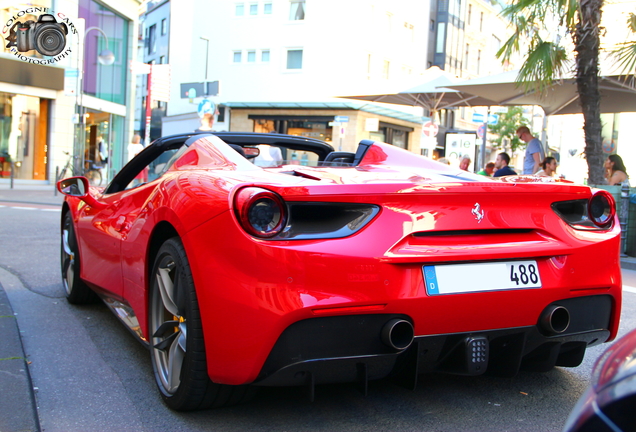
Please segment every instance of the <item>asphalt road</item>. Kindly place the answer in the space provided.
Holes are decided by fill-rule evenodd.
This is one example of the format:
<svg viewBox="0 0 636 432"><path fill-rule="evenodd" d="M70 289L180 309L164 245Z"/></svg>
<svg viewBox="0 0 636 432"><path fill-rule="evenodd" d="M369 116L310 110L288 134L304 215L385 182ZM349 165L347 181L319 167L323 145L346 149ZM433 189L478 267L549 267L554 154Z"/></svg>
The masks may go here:
<svg viewBox="0 0 636 432"><path fill-rule="evenodd" d="M59 207L22 204L18 206L0 203L0 246L0 279L17 317L34 387L41 429L48 432L99 431L302 431L309 430L386 431L560 431L569 412L586 387L593 362L607 345L590 349L582 366L572 369L558 368L548 373L522 373L511 379L438 375L421 376L416 391L406 390L389 380L370 382L368 396L364 397L354 385L318 386L314 403L308 402L303 388L262 388L252 402L231 408L191 413L177 413L168 409L160 399L153 380L148 351L134 339L104 305L72 306L65 301L59 272ZM625 292L621 334L636 327L636 271L624 270L624 282L631 290Z"/></svg>

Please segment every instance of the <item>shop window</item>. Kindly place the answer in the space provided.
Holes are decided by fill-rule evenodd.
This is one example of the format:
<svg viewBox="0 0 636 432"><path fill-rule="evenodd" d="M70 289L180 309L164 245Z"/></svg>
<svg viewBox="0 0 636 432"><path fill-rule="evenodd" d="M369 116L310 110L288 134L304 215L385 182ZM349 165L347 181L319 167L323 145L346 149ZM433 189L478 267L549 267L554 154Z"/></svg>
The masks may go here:
<svg viewBox="0 0 636 432"><path fill-rule="evenodd" d="M305 18L305 0L290 0L290 14L289 19L293 21L304 20Z"/></svg>
<svg viewBox="0 0 636 432"><path fill-rule="evenodd" d="M333 127L328 124L333 120L333 116L301 116L267 115L263 116L257 115L249 115L248 118L254 121L254 126L253 131L266 133L271 132L302 136L314 138L328 142L332 142L332 135ZM299 158L303 155L299 154Z"/></svg>
<svg viewBox="0 0 636 432"><path fill-rule="evenodd" d="M385 123L381 123L378 131L373 134L373 138L377 139L381 139L382 141L404 149L408 149L408 137L409 133L414 129Z"/></svg>
<svg viewBox="0 0 636 432"><path fill-rule="evenodd" d="M95 97L122 105L126 105L126 98L128 63L129 29L131 21L121 16L115 11L93 0L79 0L79 17L85 19L85 28L96 27L102 29L108 37L108 48L105 39L99 31L89 31L86 35L85 40L83 76L83 92ZM113 52L115 59L113 64L103 65L97 61L98 54L107 48ZM148 52L156 52L157 29L155 25L148 30Z"/></svg>
<svg viewBox="0 0 636 432"><path fill-rule="evenodd" d="M287 50L287 60L286 69L291 70L302 69L303 53L302 49Z"/></svg>

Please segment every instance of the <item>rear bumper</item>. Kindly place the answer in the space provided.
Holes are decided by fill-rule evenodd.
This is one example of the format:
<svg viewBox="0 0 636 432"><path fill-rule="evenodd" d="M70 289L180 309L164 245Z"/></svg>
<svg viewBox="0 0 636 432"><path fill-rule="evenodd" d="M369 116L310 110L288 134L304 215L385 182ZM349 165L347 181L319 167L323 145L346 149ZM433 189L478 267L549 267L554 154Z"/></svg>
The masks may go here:
<svg viewBox="0 0 636 432"><path fill-rule="evenodd" d="M380 336L383 326L392 319L411 320L408 316L393 314L379 314L312 318L294 323L283 332L274 347L254 384L264 386L289 386L358 381L362 383L392 375L400 376L415 385L418 373L438 372L466 375L479 375L485 373L501 376L513 376L521 370L547 371L556 366L576 367L582 362L586 348L608 341L613 301L610 296L600 295L566 299L552 303L568 310L570 318L568 326L562 333L553 334L541 325L473 332L424 336L416 336L408 349L396 350L383 343Z"/></svg>
<svg viewBox="0 0 636 432"><path fill-rule="evenodd" d="M184 238L201 307L209 375L213 381L221 384L238 385L262 382L278 370L297 363L364 356L394 358L406 356L394 351L359 351L352 354L346 350L332 355L328 349L314 357L298 356L270 368L270 359L283 334L297 323L365 316L375 314L386 317L401 316L411 322L416 337L434 338L438 335L484 335L490 332L535 327L543 310L558 301L606 295L611 305L609 322L580 331L610 330L603 341L613 338L617 333L621 304L621 278L618 256L620 233L582 233L583 239L564 236L558 247L537 251L524 249L509 236L499 242L497 260L536 259L541 275L542 287L538 289L505 290L429 296L423 278L423 265L494 261L474 259L474 252L480 248L462 242L463 260L453 254L449 257L435 248L425 254L419 249L411 256L395 256L387 252L389 235L374 224L355 236L327 241L276 242L251 239L237 229L230 214L215 217L215 224L205 224ZM334 325L336 338L327 338L332 345L349 324ZM298 338L315 339L310 328L305 336L300 330ZM371 334L376 338L384 321ZM396 365L382 367L391 373ZM345 339L348 346L358 336ZM477 236L473 243L487 240ZM424 371L437 369L422 365ZM587 315L596 316L595 308Z"/></svg>

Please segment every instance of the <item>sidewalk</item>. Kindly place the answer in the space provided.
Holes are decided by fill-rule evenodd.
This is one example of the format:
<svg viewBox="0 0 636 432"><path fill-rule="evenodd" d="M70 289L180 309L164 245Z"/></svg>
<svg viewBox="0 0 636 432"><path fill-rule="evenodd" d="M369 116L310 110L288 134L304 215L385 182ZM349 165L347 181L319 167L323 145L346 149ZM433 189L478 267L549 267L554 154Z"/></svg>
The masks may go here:
<svg viewBox="0 0 636 432"><path fill-rule="evenodd" d="M54 185L38 184L14 184L13 190L10 187L10 182L0 181L0 202L24 203L50 205L59 205L63 202L64 196L55 189Z"/></svg>
<svg viewBox="0 0 636 432"><path fill-rule="evenodd" d="M4 432L15 431L40 431L40 427L33 388L16 318L3 287L0 282L0 332L2 339L0 346L0 387L2 391L2 397L0 397L0 431Z"/></svg>

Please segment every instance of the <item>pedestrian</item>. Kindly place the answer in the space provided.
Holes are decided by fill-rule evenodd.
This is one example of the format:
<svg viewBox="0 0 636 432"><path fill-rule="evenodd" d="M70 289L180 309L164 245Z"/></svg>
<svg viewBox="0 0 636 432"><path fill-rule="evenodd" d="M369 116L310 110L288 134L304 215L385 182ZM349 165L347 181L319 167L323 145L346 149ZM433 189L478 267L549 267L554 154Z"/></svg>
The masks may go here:
<svg viewBox="0 0 636 432"><path fill-rule="evenodd" d="M604 166L606 172L605 177L608 185L621 185L624 181L628 180L629 176L627 175L626 168L622 159L619 155L615 154L610 154L605 161Z"/></svg>
<svg viewBox="0 0 636 432"><path fill-rule="evenodd" d="M108 159L109 149L108 143L104 140L102 135L98 135L97 140L97 157L98 155L97 165L104 166L108 163Z"/></svg>
<svg viewBox="0 0 636 432"><path fill-rule="evenodd" d="M472 161L470 157L471 156L465 155L462 156L459 166L461 170L468 171L469 166Z"/></svg>
<svg viewBox="0 0 636 432"><path fill-rule="evenodd" d="M494 173L495 169L495 162L491 161L485 165L484 169L476 173L480 175L492 177Z"/></svg>
<svg viewBox="0 0 636 432"><path fill-rule="evenodd" d="M212 127L214 122L214 118L213 114L209 113L205 113L200 120L201 124L199 128L194 131L197 132L203 132L212 131Z"/></svg>
<svg viewBox="0 0 636 432"><path fill-rule="evenodd" d="M139 134L135 134L132 139L130 144L129 144L127 149L128 155L128 159L129 161L142 151L144 147L141 143L141 138Z"/></svg>
<svg viewBox="0 0 636 432"><path fill-rule="evenodd" d="M542 144L539 139L534 137L527 126L520 126L516 132L518 138L527 143L526 151L523 164L523 174L531 175L536 173L538 171L545 156Z"/></svg>
<svg viewBox="0 0 636 432"><path fill-rule="evenodd" d="M510 157L506 152L500 152L497 156L495 163L496 170L493 177L498 177L512 175L518 175L515 171L509 167Z"/></svg>
<svg viewBox="0 0 636 432"><path fill-rule="evenodd" d="M541 164L542 169L535 173L534 176L549 177L554 177L556 173L557 166L558 166L557 162L555 158L549 156L544 159Z"/></svg>

